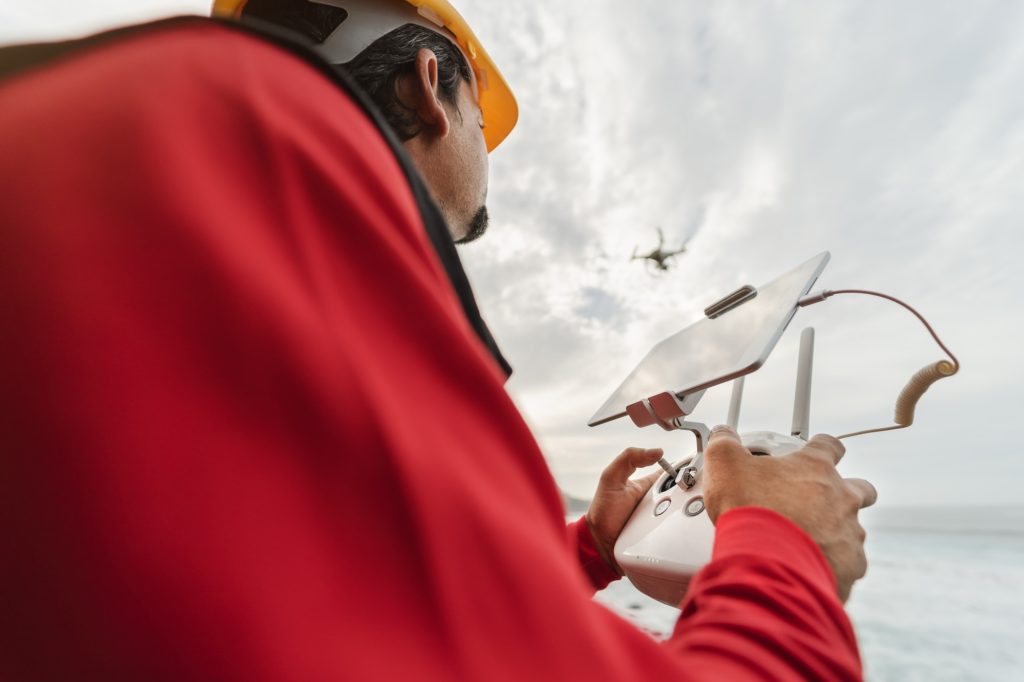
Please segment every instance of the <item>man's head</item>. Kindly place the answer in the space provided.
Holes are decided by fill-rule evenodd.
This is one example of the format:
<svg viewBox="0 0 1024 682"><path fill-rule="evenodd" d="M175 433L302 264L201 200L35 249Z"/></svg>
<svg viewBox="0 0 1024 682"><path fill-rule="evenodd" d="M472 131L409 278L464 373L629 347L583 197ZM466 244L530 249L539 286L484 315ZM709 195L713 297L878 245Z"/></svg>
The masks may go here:
<svg viewBox="0 0 1024 682"><path fill-rule="evenodd" d="M480 106L481 96L477 75L466 54L450 37L454 35L426 20L403 0L250 0L242 6L242 16L261 19L299 32L320 45L324 54L333 61L341 63L373 99L406 148L444 214L454 239L464 244L481 236L487 227L487 212L488 142L484 133L485 118ZM395 10L397 26L374 38L374 31L390 24L374 15Z"/></svg>
<svg viewBox="0 0 1024 682"><path fill-rule="evenodd" d="M368 93L397 133L439 204L455 239L467 243L481 236L487 225L486 199L488 182L488 161L475 77L460 49L444 36L422 26L407 24L377 40L346 65L349 72Z"/></svg>

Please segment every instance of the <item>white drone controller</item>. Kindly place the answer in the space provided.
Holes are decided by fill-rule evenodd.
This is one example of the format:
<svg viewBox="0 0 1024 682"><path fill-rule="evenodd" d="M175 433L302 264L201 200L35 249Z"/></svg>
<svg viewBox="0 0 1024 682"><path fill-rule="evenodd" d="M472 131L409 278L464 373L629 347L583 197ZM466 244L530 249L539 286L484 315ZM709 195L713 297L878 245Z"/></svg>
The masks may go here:
<svg viewBox="0 0 1024 682"><path fill-rule="evenodd" d="M676 418L661 425L665 427L692 431L697 439L698 451L673 465L663 459L659 463L666 471L653 485L638 505L619 537L614 549L615 559L632 583L642 592L667 605L679 606L691 579L711 558L714 535L714 527L706 511L703 495L703 452L710 438L706 425ZM755 456L781 456L803 448L807 437L814 332L808 327L801 337L800 363L792 431L790 436L767 431L757 431L741 434L742 444ZM735 429L738 419L744 381L742 377L734 381L728 424ZM689 405L677 403L677 409L686 409L696 404L694 399Z"/></svg>
<svg viewBox="0 0 1024 682"><path fill-rule="evenodd" d="M678 608L693 576L711 560L715 529L704 507L703 456L711 434L705 424L688 420L707 388L723 380L702 378L693 391L664 391L620 408L624 397L643 395L651 381L664 382L657 375L676 368L665 364L664 356L681 347L684 333L703 341L714 336L707 331L716 318L753 300L759 292L747 285L706 310L707 318L658 345L626 381L589 422L593 426L627 414L638 428L656 424L666 430L687 430L697 437L697 452L676 462L658 461L665 472L643 497L620 534L613 551L616 561L637 589L660 602ZM905 303L885 294L861 290L823 291L808 295L807 291L827 260L827 255L805 265L817 265L805 287L781 308L781 326L772 321L772 335L757 349L758 357L753 363L745 358L741 364L745 375L760 366L798 308L820 302L837 293L863 293L887 298L915 313L950 359L931 363L915 374L896 400L895 425L843 434L839 438L908 427L913 423L915 404L933 382L957 373L960 364L920 314ZM767 431L755 431L741 434L742 444L755 456L782 456L803 448L809 435L809 414L814 338L814 328L806 328L801 336L792 426L788 435ZM734 378L727 425L737 428L744 383L743 374L720 372L719 377ZM772 293L775 283L761 289L768 295ZM653 364L659 372L642 371ZM798 278L796 286L804 287Z"/></svg>
<svg viewBox="0 0 1024 682"><path fill-rule="evenodd" d="M701 471L697 471L692 487L687 487L680 479L695 455L675 465L679 473L674 479L668 472L656 482L640 503L620 535L614 549L615 559L633 584L642 592L665 604L679 607L691 579L711 558L715 529L705 509ZM783 455L800 449L805 443L800 439L766 431L742 434L743 445L756 455Z"/></svg>

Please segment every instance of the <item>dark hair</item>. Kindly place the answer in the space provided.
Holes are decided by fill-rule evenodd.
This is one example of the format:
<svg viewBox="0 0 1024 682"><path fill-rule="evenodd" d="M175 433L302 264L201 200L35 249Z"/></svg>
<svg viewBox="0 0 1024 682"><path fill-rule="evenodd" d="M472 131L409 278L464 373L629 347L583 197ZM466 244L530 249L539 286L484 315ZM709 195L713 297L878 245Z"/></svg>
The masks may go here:
<svg viewBox="0 0 1024 682"><path fill-rule="evenodd" d="M408 140L419 134L421 127L416 111L404 104L398 97L397 84L400 77L414 72L415 56L420 49L430 49L438 60L438 82L441 100L456 103L460 81L471 82L470 68L461 50L444 35L415 24L407 24L380 37L344 66L380 109L385 118L401 140ZM342 8L300 0L249 0L242 16L259 19L297 32L320 44L347 19L348 13Z"/></svg>

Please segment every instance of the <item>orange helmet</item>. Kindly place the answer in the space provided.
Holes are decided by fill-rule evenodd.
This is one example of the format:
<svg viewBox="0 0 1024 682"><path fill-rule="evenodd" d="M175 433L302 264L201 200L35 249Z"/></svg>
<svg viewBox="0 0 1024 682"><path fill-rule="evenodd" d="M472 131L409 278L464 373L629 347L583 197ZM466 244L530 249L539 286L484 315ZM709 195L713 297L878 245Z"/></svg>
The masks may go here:
<svg viewBox="0 0 1024 682"><path fill-rule="evenodd" d="M513 129L518 119L518 106L509 86L467 23L447 0L312 0L317 3L339 7L346 10L348 16L342 23L317 49L330 61L337 64L349 61L381 36L408 23L414 23L438 32L453 40L463 51L477 79L479 96L478 101L484 121L483 132L488 152L497 147ZM248 0L215 0L212 12L214 16L240 17Z"/></svg>

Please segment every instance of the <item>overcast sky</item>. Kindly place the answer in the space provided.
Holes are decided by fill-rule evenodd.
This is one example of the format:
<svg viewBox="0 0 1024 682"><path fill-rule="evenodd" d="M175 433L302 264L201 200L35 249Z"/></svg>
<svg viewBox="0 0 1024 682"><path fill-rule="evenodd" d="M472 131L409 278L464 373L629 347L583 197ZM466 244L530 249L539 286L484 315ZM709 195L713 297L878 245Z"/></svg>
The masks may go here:
<svg viewBox="0 0 1024 682"><path fill-rule="evenodd" d="M693 449L692 435L637 428L623 421L591 429L585 423L653 343L699 318L705 306L743 283L759 285L824 249L834 256L819 285L876 289L904 298L926 315L964 364L961 375L936 385L922 400L912 429L850 440L842 472L874 480L885 504L1023 503L1024 464L1013 419L1024 403L1021 339L1024 334L1024 277L1019 266L1024 205L1024 3L911 1L871 3L843 0L790 2L543 0L462 0L456 3L509 79L521 104L521 124L491 158L491 233L461 250L483 310L517 373L508 388L530 421L560 483L576 495L589 495L604 464L626 445L663 446L675 458ZM914 371L942 356L922 326L902 309L874 298L838 297L800 312L766 366L749 378L740 429L789 430L799 329L817 328L812 430L836 433L891 423L894 398ZM207 9L208 2L0 0L0 43L74 35L132 20ZM668 274L653 275L629 254L656 245L656 226L663 227L670 247L689 239L687 251ZM693 417L711 424L725 421L728 390L710 391Z"/></svg>

